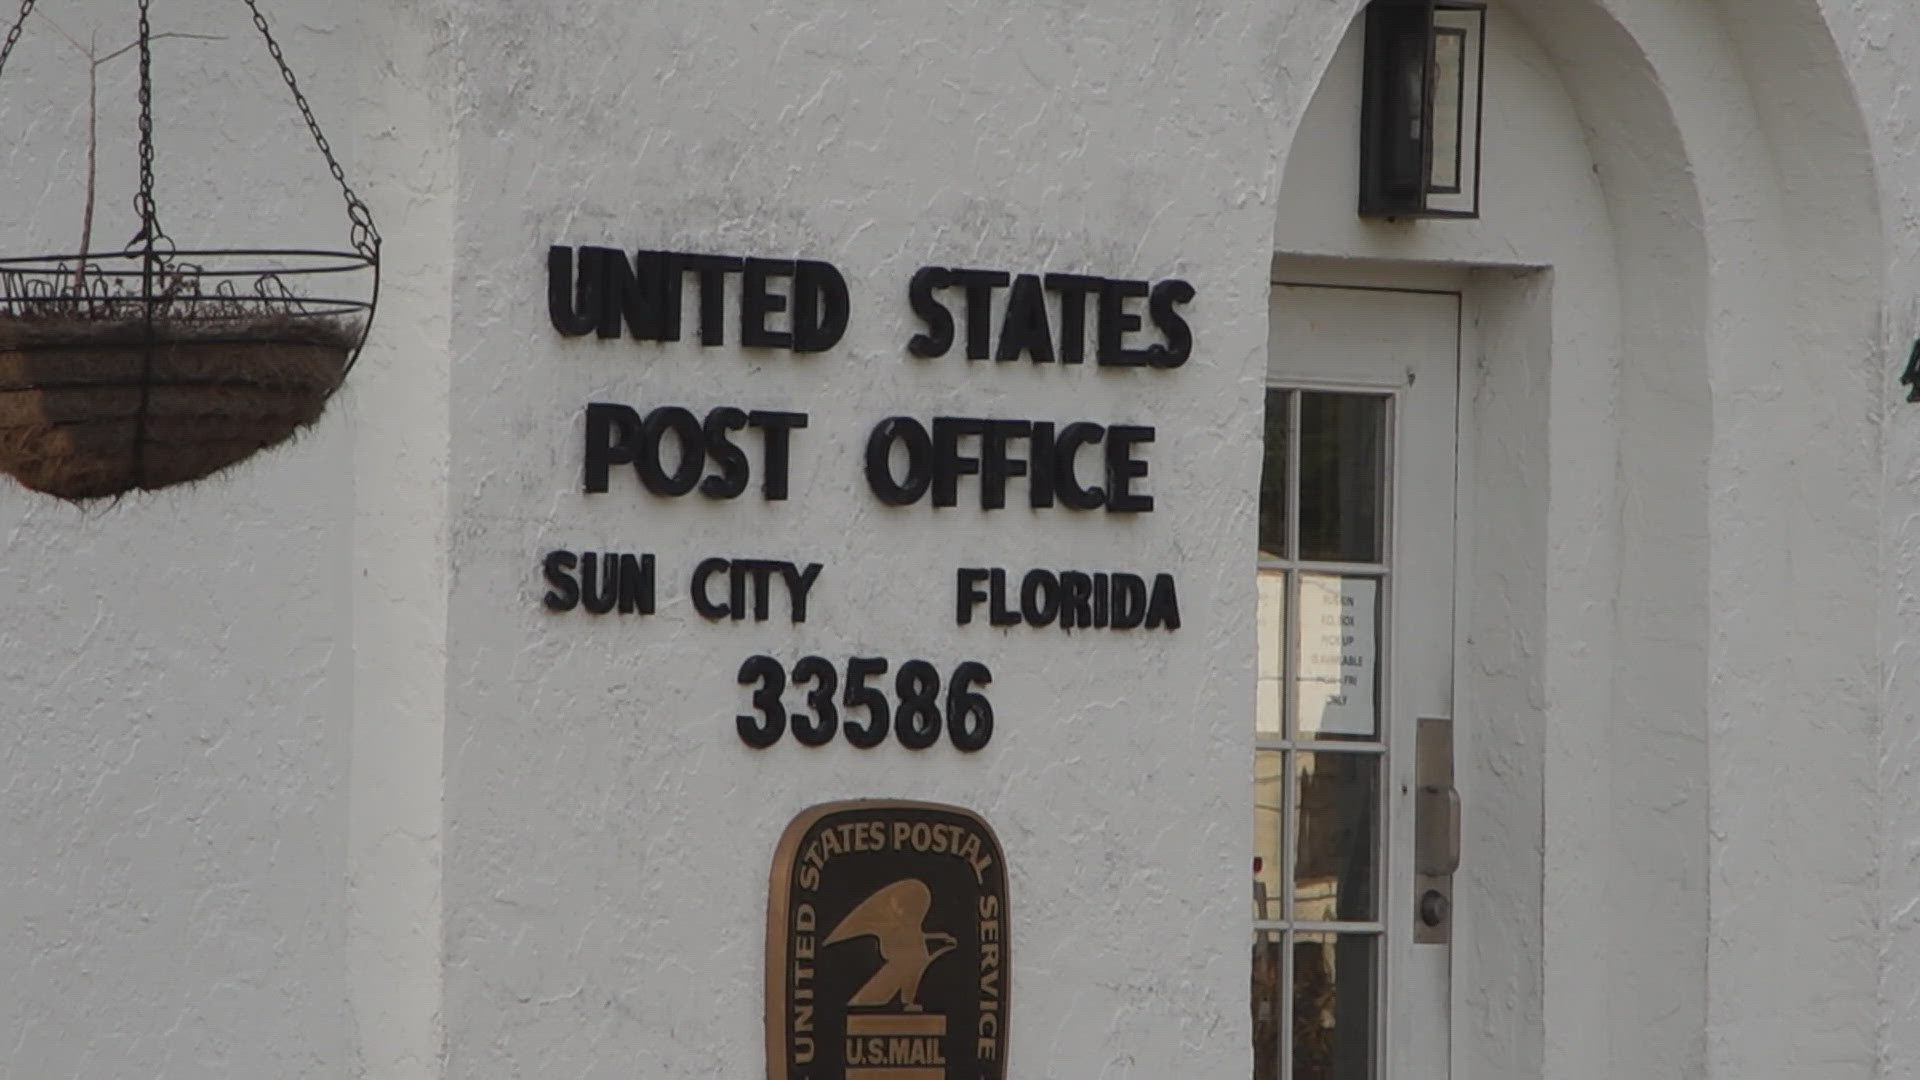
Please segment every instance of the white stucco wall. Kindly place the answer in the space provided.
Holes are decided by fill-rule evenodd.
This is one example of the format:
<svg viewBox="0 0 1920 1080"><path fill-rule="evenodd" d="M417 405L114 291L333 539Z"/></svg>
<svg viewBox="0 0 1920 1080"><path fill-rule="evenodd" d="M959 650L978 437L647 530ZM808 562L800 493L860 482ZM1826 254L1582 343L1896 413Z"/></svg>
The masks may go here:
<svg viewBox="0 0 1920 1080"><path fill-rule="evenodd" d="M1892 380L1920 325L1920 144L1909 59L1920 52L1920 9L1891 0L1509 0L1496 19L1486 221L1381 230L1334 206L1348 152L1337 115L1309 113L1358 2L977 5L329 3L278 0L267 7L389 240L389 288L372 348L323 423L291 445L194 488L79 510L0 486L0 964L0 1073L24 1076L733 1076L759 1073L765 871L781 825L809 803L865 795L968 804L997 825L1012 867L1016 1077L1246 1074L1246 738L1253 651L1247 569L1269 262L1275 252L1477 266L1471 453L1476 474L1470 753L1469 857L1455 1076L1901 1077L1920 1070L1920 797L1920 679L1909 663L1920 541L1920 420ZM222 4L164 4L158 28L228 35L160 47L163 114L162 197L182 241L339 244L337 209L248 24ZM560 338L545 322L543 255L551 242L828 259L850 279L854 320L841 345L820 357ZM1192 280L1196 358L1174 373L909 359L907 277L924 264ZM881 507L858 469L867 431L895 412L1153 423L1150 516ZM988 661L1000 727L986 752L745 749L733 733L739 661L753 653ZM590 401L800 409L790 502L656 500L622 474L605 496L580 493L580 410ZM83 74L43 26L0 81L2 234L25 251L71 246ZM955 627L951 576L958 565L1176 572L1186 625L1171 636ZM708 554L822 561L808 624L709 624L685 600L692 563ZM537 559L553 547L655 553L663 603L648 619L546 613ZM106 130L103 206L127 203L125 109ZM65 27L118 44L126 19L52 8ZM132 92L124 61L104 81L115 106Z"/></svg>
<svg viewBox="0 0 1920 1080"><path fill-rule="evenodd" d="M642 20L612 2L466 6L453 406L454 534L447 799L448 1075L751 1075L761 1070L766 870L782 826L808 804L855 796L914 797L975 807L997 827L1011 865L1014 1076L1232 1075L1246 1071L1246 737L1252 685L1233 674L1252 649L1252 600L1241 538L1252 525L1254 398L1264 360L1273 148L1264 140L1272 14L1239 4L870 8L719 3L655 9ZM544 252L554 242L825 259L848 275L854 320L842 345L817 357L560 338L546 322ZM906 283L923 264L1191 279L1196 358L1176 372L913 360ZM868 491L860 466L870 428L895 413L1152 423L1152 514L1130 517L1064 511L887 509ZM807 654L989 662L997 733L983 753L849 748L747 750L733 732L741 660L763 651L790 662ZM653 499L622 469L608 495L580 494L581 412L587 401L801 409L812 423L796 437L791 501ZM1175 572L1186 625L1175 634L955 627L954 569L963 565ZM708 624L686 601L689 573L708 554L824 562L808 624ZM647 620L546 613L538 558L554 547L657 554L662 607Z"/></svg>
<svg viewBox="0 0 1920 1080"><path fill-rule="evenodd" d="M372 416L353 387L294 444L192 489L76 508L4 484L0 493L0 914L0 1074L25 1077L342 1075L348 1066L346 927L349 746L355 683L355 504L354 447ZM222 41L167 40L155 44L161 219L182 246L343 245L346 217L250 22L232 4L160 4L155 30L222 35ZM21 45L0 84L5 176L0 222L10 255L73 250L79 241L85 146L86 68L44 23ZM291 48L343 146L355 139L354 89L363 28L335 4L279 5ZM115 249L133 234L133 58L103 68L100 216L95 246ZM133 41L133 9L107 5L44 5L69 33L112 49Z"/></svg>
<svg viewBox="0 0 1920 1080"><path fill-rule="evenodd" d="M1920 226L1915 225L1920 200L1920 119L1910 105L1915 85L1910 59L1920 47L1920 18L1907 8L1855 3L1822 3L1855 85L1872 134L1885 233L1885 300L1878 371L1881 407L1875 411L1882 452L1880 559L1877 618L1882 727L1878 743L1880 818L1877 831L1880 958L1877 1032L1882 1076L1902 1076L1920 1070L1920 932L1920 803L1914 778L1920 774L1920 675L1911 658L1920 605L1916 605L1915 580L1920 534L1920 417L1895 379L1920 329Z"/></svg>
<svg viewBox="0 0 1920 1080"><path fill-rule="evenodd" d="M1454 962L1455 1075L1533 1075L1545 1068L1542 1000L1550 988L1557 1009L1579 1013L1604 1008L1610 958L1604 934L1545 933L1544 927L1572 922L1581 902L1598 909L1609 880L1592 825L1607 803L1608 775L1597 768L1614 711L1609 706L1618 589L1617 520L1609 511L1618 484L1623 303L1608 198L1574 102L1527 25L1500 10L1489 28L1484 217L1469 222L1371 223L1351 213L1359 147L1348 135L1359 106L1361 29L1348 26L1293 140L1279 199L1275 249L1320 260L1364 258L1356 281L1391 284L1400 264L1499 267L1464 281L1471 327L1463 360L1465 497L1460 540L1467 570L1460 594L1467 640L1455 700L1458 784L1468 807Z"/></svg>
<svg viewBox="0 0 1920 1080"><path fill-rule="evenodd" d="M1544 754L1545 1071L1550 1075L1764 1075L1775 1069L1871 1076L1877 1054L1868 1024L1875 958L1873 807L1871 634L1859 618L1874 594L1871 400L1862 357L1878 355L1870 270L1878 252L1865 148L1836 52L1788 5L1728 19L1703 4L1508 4L1540 41L1569 89L1618 255L1619 307L1575 278L1580 243L1550 249L1559 228L1581 234L1575 183L1550 174L1553 144L1515 122L1549 97L1490 67L1497 208L1475 225L1372 229L1283 193L1279 246L1350 255L1552 267L1551 365L1539 338L1500 348L1515 327L1511 294L1489 297L1482 310L1498 324L1480 361L1492 410L1478 420L1479 468L1515 462L1473 520L1476 617L1464 731L1480 734L1494 789L1513 792L1533 752ZM1536 672L1543 740L1475 707L1503 700L1482 688ZM1488 1070L1475 1041L1511 1054L1525 1017L1496 1013L1461 1026L1476 1073ZM1485 822L1495 895L1514 896L1505 865L1524 799ZM1615 390L1578 329L1580 314L1618 323L1624 347ZM1552 507L1539 534L1511 527L1539 483ZM1514 409L1549 409L1545 448L1528 440ZM1289 183L1321 171L1329 188L1339 167L1319 157L1288 165ZM1513 984L1469 979L1465 992L1497 1003ZM1543 192L1560 198L1534 221L1523 216ZM1550 398L1524 397L1528 380L1550 384ZM1314 145L1311 112L1293 153ZM1541 623L1527 617L1533 595L1545 599ZM1818 557L1817 580L1797 568ZM1521 160L1499 161L1507 140Z"/></svg>

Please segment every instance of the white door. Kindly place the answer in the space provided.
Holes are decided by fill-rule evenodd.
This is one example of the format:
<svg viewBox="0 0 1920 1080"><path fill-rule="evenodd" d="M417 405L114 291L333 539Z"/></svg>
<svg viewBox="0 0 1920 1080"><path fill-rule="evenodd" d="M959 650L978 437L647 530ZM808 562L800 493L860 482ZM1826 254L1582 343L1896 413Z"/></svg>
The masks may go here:
<svg viewBox="0 0 1920 1080"><path fill-rule="evenodd" d="M1458 293L1279 282L1274 286L1258 563L1260 669L1255 730L1254 978L1255 1080L1443 1080L1449 1075L1450 911L1432 896L1449 891L1446 879L1416 873L1434 869L1432 846L1458 818L1440 819L1432 756L1417 770L1415 747L1425 717L1428 738L1449 739L1453 714L1456 446L1462 301ZM1416 805L1429 832L1416 859Z"/></svg>

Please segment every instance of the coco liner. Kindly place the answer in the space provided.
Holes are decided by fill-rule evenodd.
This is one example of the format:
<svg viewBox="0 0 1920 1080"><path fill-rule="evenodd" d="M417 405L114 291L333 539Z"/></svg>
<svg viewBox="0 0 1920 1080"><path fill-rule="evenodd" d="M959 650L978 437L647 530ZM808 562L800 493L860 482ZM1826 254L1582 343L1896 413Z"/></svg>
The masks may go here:
<svg viewBox="0 0 1920 1080"><path fill-rule="evenodd" d="M94 249L97 115L90 92L85 197L78 255L0 256L0 469L34 490L75 501L196 481L278 443L318 419L365 344L379 296L381 240L370 211L352 189L257 0L243 1L311 139L344 197L350 252L274 246L181 250L164 230L155 198L154 40L205 35L153 32L148 0L138 0L134 44L90 59L94 67L122 55L136 55L139 64L137 233L119 253ZM18 16L0 40L0 71L19 41L38 0L22 0Z"/></svg>
<svg viewBox="0 0 1920 1080"><path fill-rule="evenodd" d="M272 313L229 319L156 318L150 334L144 318L103 320L85 315L0 316L0 468L31 489L72 500L112 496L136 489L155 489L199 479L279 443L318 419L344 376L363 334L359 319Z"/></svg>

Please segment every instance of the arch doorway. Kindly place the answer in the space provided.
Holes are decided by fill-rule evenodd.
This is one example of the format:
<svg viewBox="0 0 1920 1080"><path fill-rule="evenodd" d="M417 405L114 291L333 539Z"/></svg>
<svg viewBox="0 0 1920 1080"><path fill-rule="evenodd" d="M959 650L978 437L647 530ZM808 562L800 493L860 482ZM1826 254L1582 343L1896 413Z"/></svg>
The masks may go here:
<svg viewBox="0 0 1920 1080"><path fill-rule="evenodd" d="M1356 2L1299 15L1288 68L1316 73L1291 115L1277 217L1262 514L1293 547L1260 554L1262 712L1256 722L1255 1065L1259 1077L1747 1076L1805 1074L1871 1076L1874 945L1836 964L1832 944L1803 914L1738 902L1740 888L1818 896L1833 879L1870 871L1873 806L1841 803L1818 825L1792 821L1778 788L1859 769L1858 751L1793 720L1787 704L1831 697L1831 674L1797 671L1786 659L1813 636L1836 653L1873 656L1874 508L1804 494L1868 482L1874 379L1835 377L1878 355L1880 233L1867 140L1840 60L1813 4L1773 0L1731 13L1706 0L1496 0L1488 14L1482 217L1466 221L1377 221L1355 213L1363 26ZM1358 604L1378 614L1335 653L1330 672L1375 682L1377 722L1365 738L1317 730L1315 621ZM1442 942L1420 930L1422 836L1446 804L1421 795L1439 785L1459 792L1460 847ZM1358 515L1382 546L1368 557L1309 558L1300 537L1313 514ZM1782 1004L1753 997L1791 959L1827 975L1790 988L1800 1033L1788 1049L1764 1030ZM1451 722L1442 786L1423 722ZM1868 682L1838 708L1870 726L1875 688ZM1778 572L1797 557L1821 562L1819 583ZM1756 604L1796 612L1792 631L1752 616ZM1852 815L1857 842L1827 835ZM1362 907L1326 906L1344 888Z"/></svg>

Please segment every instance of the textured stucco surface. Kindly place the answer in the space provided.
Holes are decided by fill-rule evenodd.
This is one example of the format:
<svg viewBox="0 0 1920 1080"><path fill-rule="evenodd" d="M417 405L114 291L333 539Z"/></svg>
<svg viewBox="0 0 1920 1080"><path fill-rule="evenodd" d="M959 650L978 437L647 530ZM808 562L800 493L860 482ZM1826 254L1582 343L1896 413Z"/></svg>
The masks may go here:
<svg viewBox="0 0 1920 1080"><path fill-rule="evenodd" d="M983 812L999 831L1011 866L1015 1074L1036 1077L1231 1075L1247 1069L1245 721L1252 686L1236 675L1252 640L1242 547L1256 465L1250 395L1262 371L1274 149L1266 139L1273 14L1239 4L661 6L634 20L612 2L464 7L454 391L454 527L447 791L448 1075L748 1075L759 1071L766 869L782 825L809 803L889 795L955 802ZM544 251L550 241L828 259L848 274L855 311L845 342L818 358L557 339L544 316ZM926 264L1189 278L1198 290L1196 359L1175 373L911 360L905 282ZM871 426L893 413L1152 422L1152 514L1133 518L1060 512L886 509L865 488L859 457ZM740 661L756 653L989 661L997 735L984 753L746 747L732 733ZM654 500L624 475L605 496L578 493L580 412L588 401L803 409L790 502ZM1173 571L1187 624L1176 634L1082 634L953 626L953 569L962 565ZM808 624L707 624L685 600L686 576L708 554L824 561ZM538 554L553 547L657 553L662 610L647 621L552 616L539 607Z"/></svg>
<svg viewBox="0 0 1920 1080"><path fill-rule="evenodd" d="M1874 412L1882 449L1877 670L1881 681L1881 730L1878 745L1880 815L1877 829L1879 918L1879 1000L1875 1015L1882 1076L1920 1073L1920 911L1920 670L1915 664L1916 633L1920 633L1920 417L1894 379L1920 328L1920 163L1920 111L1911 59L1920 49L1920 11L1853 1L1822 4L1853 78L1872 139L1885 230L1885 306L1881 331L1885 350L1878 370L1881 407Z"/></svg>
<svg viewBox="0 0 1920 1080"><path fill-rule="evenodd" d="M195 488L80 510L0 487L0 1076L750 1076L758 1073L765 871L779 828L806 804L868 794L965 803L997 826L1013 867L1014 1076L1076 1078L1246 1073L1246 729L1253 641L1246 571L1270 258L1275 251L1475 266L1463 722L1470 854L1455 1003L1455 1076L1902 1077L1920 1069L1920 678L1911 662L1920 595L1920 419L1892 381L1920 325L1920 7L1891 0L1506 0L1495 23L1488 219L1458 228L1364 229L1345 208L1340 121L1309 115L1358 0L844 4L275 0L267 6L391 243L390 289L373 347L324 422L292 445ZM163 3L158 28L228 36L162 44L162 198L181 240L338 244L339 213L248 24L226 4ZM848 273L855 311L846 341L821 357L559 339L545 323L542 255L553 241L828 259ZM1171 374L910 360L906 278L931 263L1192 280L1196 359ZM859 475L865 433L894 412L1155 423L1151 516L881 508ZM745 749L732 734L739 660L753 653L989 661L1000 728L986 753ZM580 411L587 401L803 409L791 502L655 500L623 476L606 496L579 493ZM84 74L43 27L0 80L0 234L24 251L70 247L78 209ZM951 570L959 564L1177 572L1186 627L1162 637L953 626ZM809 624L708 624L685 600L692 562L710 553L825 562ZM645 621L543 612L536 559L552 547L656 553L663 605ZM131 66L107 68L102 242L125 238ZM117 45L131 19L52 7L64 27Z"/></svg>
<svg viewBox="0 0 1920 1080"><path fill-rule="evenodd" d="M1473 444L1483 497L1472 530L1471 621L1462 708L1495 819L1476 829L1509 842L1468 871L1490 897L1483 911L1517 913L1497 942L1526 933L1512 831L1526 821L1528 772L1543 791L1543 1013L1528 1019L1525 962L1517 983L1472 951L1462 993L1485 1003L1456 1028L1456 1068L1501 1075L1873 1075L1883 1051L1872 1033L1880 919L1875 897L1874 638L1862 615L1874 605L1875 378L1880 250L1867 138L1836 48L1807 5L1543 2L1506 5L1538 39L1567 89L1606 205L1618 274L1617 301L1568 273L1592 264L1579 245L1551 245L1571 207L1508 226L1501 212L1576 186L1548 174L1546 154L1496 173L1493 215L1470 228L1325 234L1332 215L1282 211L1277 246L1338 253L1550 268L1551 346L1527 326L1549 302L1483 277L1481 409ZM1488 137L1545 146L1514 120L1529 109L1494 96ZM1581 332L1577 314L1597 315L1619 335L1617 360L1604 333ZM1522 1048L1541 1031L1544 1059L1533 1066ZM1533 500L1545 499L1544 522L1531 526Z"/></svg>
<svg viewBox="0 0 1920 1080"><path fill-rule="evenodd" d="M340 1075L347 1067L345 932L347 781L353 657L353 455L358 411L350 389L320 424L284 449L188 490L75 509L6 485L0 492L0 951L0 1074L22 1077L232 1077ZM234 4L162 4L156 30L221 35L225 40L156 43L162 220L182 246L342 244L346 217L251 24ZM75 249L84 170L85 69L48 24L36 25L0 82L1 233L11 254ZM346 10L318 3L282 5L278 15L317 99L333 103L335 140L351 146L359 34ZM131 235L133 58L103 68L99 247L116 248ZM68 32L110 50L133 40L132 7L44 5ZM198 164L214 158L234 163L210 172Z"/></svg>

